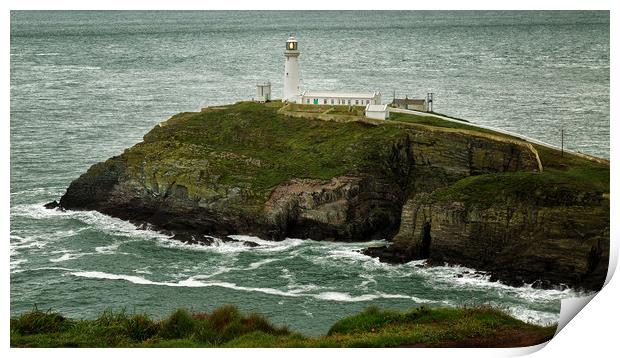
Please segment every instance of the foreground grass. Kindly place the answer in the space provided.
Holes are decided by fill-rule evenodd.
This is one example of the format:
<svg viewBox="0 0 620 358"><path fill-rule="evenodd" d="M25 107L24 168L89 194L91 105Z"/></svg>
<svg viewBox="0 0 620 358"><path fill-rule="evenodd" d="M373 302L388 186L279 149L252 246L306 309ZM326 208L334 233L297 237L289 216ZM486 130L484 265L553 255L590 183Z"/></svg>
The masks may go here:
<svg viewBox="0 0 620 358"><path fill-rule="evenodd" d="M391 311L370 307L359 314L342 319L333 325L325 336L310 338L290 331L285 327L274 326L258 314L243 315L233 306L223 306L209 313L192 313L181 308L167 318L160 321L152 320L148 315L105 312L96 320L70 320L57 313L34 310L11 320L11 347L18 347L400 347L404 346L425 347L506 347L534 345L552 339L556 327L541 327L525 323L509 316L501 311L487 307L473 308L443 308L429 309L421 307L405 312Z"/></svg>

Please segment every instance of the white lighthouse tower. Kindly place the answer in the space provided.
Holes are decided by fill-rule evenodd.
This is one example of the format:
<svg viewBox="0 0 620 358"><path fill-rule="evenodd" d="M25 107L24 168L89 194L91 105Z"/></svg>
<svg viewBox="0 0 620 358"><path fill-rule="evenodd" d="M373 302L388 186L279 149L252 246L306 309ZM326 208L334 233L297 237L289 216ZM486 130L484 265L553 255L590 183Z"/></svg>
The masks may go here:
<svg viewBox="0 0 620 358"><path fill-rule="evenodd" d="M300 93L300 76L299 63L298 59L300 54L298 50L298 43L294 35L292 33L286 42L286 49L284 53L286 58L285 63L285 70L283 92L283 101L296 102Z"/></svg>

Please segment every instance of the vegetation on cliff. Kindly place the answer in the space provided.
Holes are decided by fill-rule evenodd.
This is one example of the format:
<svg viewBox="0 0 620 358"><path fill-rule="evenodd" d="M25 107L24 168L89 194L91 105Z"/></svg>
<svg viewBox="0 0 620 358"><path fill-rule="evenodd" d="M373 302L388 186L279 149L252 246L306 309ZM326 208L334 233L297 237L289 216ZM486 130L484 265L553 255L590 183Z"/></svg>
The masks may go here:
<svg viewBox="0 0 620 358"><path fill-rule="evenodd" d="M256 313L244 315L233 306L222 306L209 313L191 312L184 309L179 309L163 320L152 320L148 315L105 312L96 320L72 320L53 312L31 311L11 320L11 347L18 347L404 347L513 347L539 344L552 338L556 328L531 325L511 317L499 310L486 307L470 308L431 308L419 307L406 312L389 311L371 307L354 316L347 317L335 323L326 335L319 337L306 337L282 327L275 326Z"/></svg>

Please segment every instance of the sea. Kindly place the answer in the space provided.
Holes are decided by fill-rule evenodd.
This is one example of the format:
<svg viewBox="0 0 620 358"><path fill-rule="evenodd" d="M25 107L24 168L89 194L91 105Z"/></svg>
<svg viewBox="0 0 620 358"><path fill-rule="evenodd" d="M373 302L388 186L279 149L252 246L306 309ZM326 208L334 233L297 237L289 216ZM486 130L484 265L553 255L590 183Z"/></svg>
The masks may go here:
<svg viewBox="0 0 620 358"><path fill-rule="evenodd" d="M367 246L385 244L385 240L361 243L322 242L291 238L276 243L238 234L235 239L260 243L258 247L219 241L212 247L181 244L162 234L92 211L63 211L43 209L43 204L59 198L71 182L93 165L137 143L156 124L174 114L253 98L257 82L271 81L275 98L282 94L285 40L294 32L299 41L302 89L382 91L384 103L395 97L423 98L428 92L434 93L434 111L524 135L559 146L563 129L566 148L609 159L610 23L608 11L452 11L262 11L11 11L10 22L10 306L12 316L34 309L56 311L73 318L95 318L105 310L146 313L160 319L181 306L193 311L207 311L225 304L234 304L245 312L260 312L274 322L311 336L325 334L333 322L371 306L404 310L424 305L430 307L495 306L522 320L544 325L557 323L561 299L590 294L561 286L553 289L508 286L489 280L488 274L458 266L424 267L420 261L397 265L382 263L356 251Z"/></svg>

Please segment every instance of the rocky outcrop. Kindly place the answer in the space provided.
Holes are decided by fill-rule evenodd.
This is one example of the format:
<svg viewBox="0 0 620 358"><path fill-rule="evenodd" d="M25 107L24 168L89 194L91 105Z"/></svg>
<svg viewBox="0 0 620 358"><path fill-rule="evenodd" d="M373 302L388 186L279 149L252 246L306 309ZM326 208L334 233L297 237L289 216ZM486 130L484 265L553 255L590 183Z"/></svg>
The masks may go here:
<svg viewBox="0 0 620 358"><path fill-rule="evenodd" d="M71 184L59 202L62 209L94 210L140 224L147 223L157 228L191 235L178 237L182 242L210 244L205 237L247 234L273 240L293 237L320 240L359 241L395 238L389 247L368 249L367 253L390 262L402 262L427 257L435 262L456 263L490 271L503 280L514 284L537 281L547 284L565 283L577 286L595 287L606 267L609 223L608 187L591 189L589 184L562 173L568 166L546 153L542 161L537 148L524 141L490 132L392 122L380 125L360 122L337 123L286 117L263 105L238 104L213 111L180 114L156 127L139 143L122 154L95 165ZM463 185L469 178L490 178L484 185ZM550 172L543 164L551 157Z"/></svg>
<svg viewBox="0 0 620 358"><path fill-rule="evenodd" d="M403 262L419 259L427 259L434 264L457 264L490 272L493 279L512 285L533 284L540 287L553 287L561 284L593 290L599 290L606 278L609 249L609 196L593 189L581 191L575 188L569 192L556 187L534 189L524 198L513 188L506 186L501 190L497 190L491 203L466 197L441 196L443 190L433 193L418 194L408 200L403 207L400 230L390 246L370 248L364 252L388 262ZM473 183L469 186L483 186L489 183Z"/></svg>

